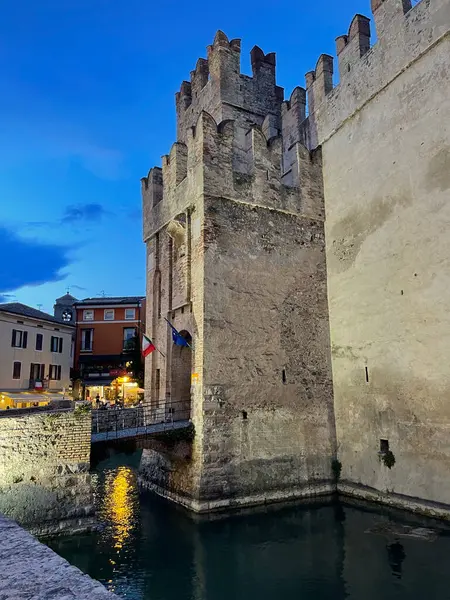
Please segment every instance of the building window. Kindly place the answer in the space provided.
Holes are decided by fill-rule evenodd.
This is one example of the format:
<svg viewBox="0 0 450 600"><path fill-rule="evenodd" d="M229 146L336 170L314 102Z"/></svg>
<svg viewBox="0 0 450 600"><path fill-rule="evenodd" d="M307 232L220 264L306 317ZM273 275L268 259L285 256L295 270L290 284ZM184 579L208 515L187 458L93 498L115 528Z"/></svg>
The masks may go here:
<svg viewBox="0 0 450 600"><path fill-rule="evenodd" d="M124 328L123 349L126 350L133 350L134 348L135 342L134 338L136 337L136 328Z"/></svg>
<svg viewBox="0 0 450 600"><path fill-rule="evenodd" d="M389 452L389 441L386 439L380 439L380 453L385 454L388 452Z"/></svg>
<svg viewBox="0 0 450 600"><path fill-rule="evenodd" d="M43 334L38 334L40 333L36 334L36 340L35 349L39 351L42 351L43 347Z"/></svg>
<svg viewBox="0 0 450 600"><path fill-rule="evenodd" d="M39 380L43 380L45 375L45 366L46 365L42 364L31 363L30 368L30 380L34 381Z"/></svg>
<svg viewBox="0 0 450 600"><path fill-rule="evenodd" d="M61 380L61 365L50 365L49 375L49 379L52 380Z"/></svg>
<svg viewBox="0 0 450 600"><path fill-rule="evenodd" d="M20 379L21 373L21 362L14 362L13 365L13 379Z"/></svg>
<svg viewBox="0 0 450 600"><path fill-rule="evenodd" d="M104 312L104 320L106 320L110 321L114 320L114 309L105 309Z"/></svg>
<svg viewBox="0 0 450 600"><path fill-rule="evenodd" d="M62 353L63 345L63 338L61 337L52 336L51 339L51 352L58 353Z"/></svg>
<svg viewBox="0 0 450 600"><path fill-rule="evenodd" d="M83 329L82 331L81 342L81 350L84 351L92 351L93 343L93 329Z"/></svg>
<svg viewBox="0 0 450 600"><path fill-rule="evenodd" d="M26 348L27 346L27 335L28 335L26 331L24 331L13 329L12 332L12 341L11 346L17 348Z"/></svg>
<svg viewBox="0 0 450 600"><path fill-rule="evenodd" d="M135 320L135 309L133 308L129 308L125 309L125 320Z"/></svg>
<svg viewBox="0 0 450 600"><path fill-rule="evenodd" d="M84 310L83 313L83 320L86 321L93 321L94 319L94 310Z"/></svg>

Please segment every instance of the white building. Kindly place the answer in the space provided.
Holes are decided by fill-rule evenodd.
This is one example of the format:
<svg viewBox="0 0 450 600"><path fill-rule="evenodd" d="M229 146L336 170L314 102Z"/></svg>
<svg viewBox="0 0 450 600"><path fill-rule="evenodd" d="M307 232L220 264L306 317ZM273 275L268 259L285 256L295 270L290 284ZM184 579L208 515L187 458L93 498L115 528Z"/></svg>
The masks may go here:
<svg viewBox="0 0 450 600"><path fill-rule="evenodd" d="M21 408L48 403L51 399L67 397L70 383L70 370L73 360L73 337L74 327L53 316L20 303L0 304L0 409L13 408Z"/></svg>

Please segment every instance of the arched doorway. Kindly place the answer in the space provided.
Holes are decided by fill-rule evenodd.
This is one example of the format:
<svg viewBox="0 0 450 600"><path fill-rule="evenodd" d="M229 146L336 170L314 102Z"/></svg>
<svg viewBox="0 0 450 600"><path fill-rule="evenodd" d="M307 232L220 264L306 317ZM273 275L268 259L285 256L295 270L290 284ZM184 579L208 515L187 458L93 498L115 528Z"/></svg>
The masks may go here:
<svg viewBox="0 0 450 600"><path fill-rule="evenodd" d="M192 359L192 336L188 331L183 330L178 333L186 341L189 346L178 345L172 342L171 353L171 407L170 411L174 420L189 420L191 411L191 381Z"/></svg>

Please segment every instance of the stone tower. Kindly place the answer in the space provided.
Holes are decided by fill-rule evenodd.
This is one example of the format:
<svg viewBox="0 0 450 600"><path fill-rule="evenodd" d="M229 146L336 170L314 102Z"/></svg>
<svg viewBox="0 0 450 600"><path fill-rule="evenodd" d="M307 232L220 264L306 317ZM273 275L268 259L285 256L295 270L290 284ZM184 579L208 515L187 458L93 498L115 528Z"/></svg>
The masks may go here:
<svg viewBox="0 0 450 600"><path fill-rule="evenodd" d="M275 80L275 56L256 47L251 51L252 77L240 74L240 42L219 31L208 51L208 59L199 59L189 81L184 81L176 95L177 139L160 167L154 167L142 181L145 241L147 246L147 330L161 353L153 352L146 360L146 399L160 412L190 414L195 427L195 438L188 448L165 455L144 451L143 477L153 489L200 512L220 507L329 493L333 488L331 465L336 449L331 377L324 228L324 210L321 150L309 152L310 132L305 127L306 91L297 87L287 102ZM165 317L189 340L191 348L174 345Z"/></svg>

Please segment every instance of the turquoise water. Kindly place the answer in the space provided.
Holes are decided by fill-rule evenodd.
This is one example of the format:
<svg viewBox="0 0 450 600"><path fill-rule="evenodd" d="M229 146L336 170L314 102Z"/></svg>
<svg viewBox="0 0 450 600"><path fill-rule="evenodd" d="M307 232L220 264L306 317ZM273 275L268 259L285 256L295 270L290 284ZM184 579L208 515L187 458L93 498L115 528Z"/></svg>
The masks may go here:
<svg viewBox="0 0 450 600"><path fill-rule="evenodd" d="M412 523L410 515L393 515L337 505L276 507L211 518L196 519L183 510L149 493L139 493L136 484L135 457L117 457L98 466L97 499L100 514L107 524L103 532L46 541L54 550L123 598L135 600L249 600L339 600L450 599L450 536L442 531L433 542L366 532L381 523Z"/></svg>

